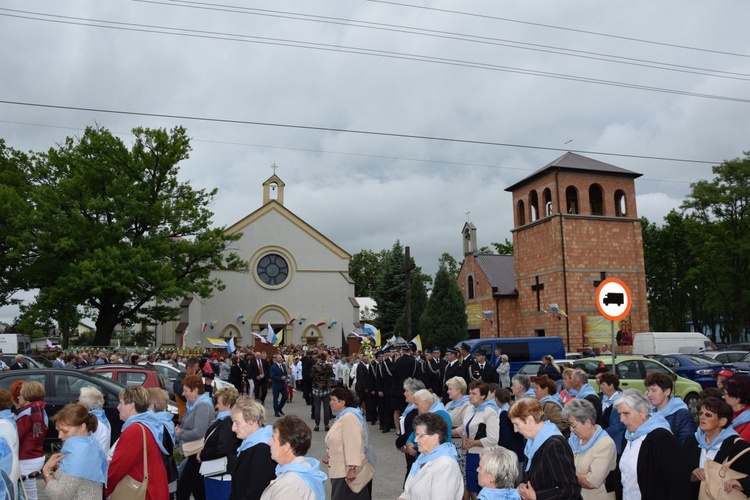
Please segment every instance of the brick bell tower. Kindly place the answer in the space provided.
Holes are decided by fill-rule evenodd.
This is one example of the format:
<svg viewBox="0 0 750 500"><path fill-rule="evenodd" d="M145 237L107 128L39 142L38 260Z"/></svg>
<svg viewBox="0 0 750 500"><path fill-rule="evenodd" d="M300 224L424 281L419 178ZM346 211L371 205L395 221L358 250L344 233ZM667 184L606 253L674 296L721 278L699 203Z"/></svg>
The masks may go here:
<svg viewBox="0 0 750 500"><path fill-rule="evenodd" d="M513 231L515 281L518 294L518 334L526 336L558 336L563 338L568 350L575 351L585 347L609 344L611 324L599 315L595 302L595 291L600 282L607 278L619 278L629 287L633 301L630 316L614 329L629 328L631 332L649 331L641 220L637 216L634 181L640 174L569 152L508 188L513 197L514 227ZM618 352L628 352L629 346L617 346Z"/></svg>

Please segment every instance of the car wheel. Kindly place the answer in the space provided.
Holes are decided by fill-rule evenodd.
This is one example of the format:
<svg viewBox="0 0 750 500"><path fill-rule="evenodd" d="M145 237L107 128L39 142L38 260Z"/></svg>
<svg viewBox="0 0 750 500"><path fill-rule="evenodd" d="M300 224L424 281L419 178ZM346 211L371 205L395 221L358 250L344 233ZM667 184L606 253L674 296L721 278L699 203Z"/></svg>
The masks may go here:
<svg viewBox="0 0 750 500"><path fill-rule="evenodd" d="M688 407L688 408L693 415L697 415L698 409L698 403L700 399L698 393L692 392L685 396L683 400Z"/></svg>

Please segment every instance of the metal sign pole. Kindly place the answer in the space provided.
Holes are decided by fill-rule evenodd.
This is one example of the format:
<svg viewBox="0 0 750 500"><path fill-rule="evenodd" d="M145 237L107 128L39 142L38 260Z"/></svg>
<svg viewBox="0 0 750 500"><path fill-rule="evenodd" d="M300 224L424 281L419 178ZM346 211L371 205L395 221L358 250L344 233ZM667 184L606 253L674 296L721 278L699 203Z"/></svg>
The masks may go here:
<svg viewBox="0 0 750 500"><path fill-rule="evenodd" d="M614 328L615 322L611 320L611 341L610 345L612 357L612 372L619 376L616 365L615 360L616 356L615 339L615 332Z"/></svg>

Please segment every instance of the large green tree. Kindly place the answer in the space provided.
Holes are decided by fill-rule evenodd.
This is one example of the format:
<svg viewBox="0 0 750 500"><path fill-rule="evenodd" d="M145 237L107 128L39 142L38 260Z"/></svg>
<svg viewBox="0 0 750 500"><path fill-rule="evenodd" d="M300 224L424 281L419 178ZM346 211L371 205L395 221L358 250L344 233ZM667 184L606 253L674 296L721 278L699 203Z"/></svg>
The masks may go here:
<svg viewBox="0 0 750 500"><path fill-rule="evenodd" d="M691 192L682 205L688 215L698 223L691 229L692 252L699 261L699 268L695 274L702 280L697 286L704 287L704 308L722 321L723 328L735 342L750 324L750 152L745 152L745 157L726 161L720 165L713 167L714 179L710 181L702 180L691 185Z"/></svg>
<svg viewBox="0 0 750 500"><path fill-rule="evenodd" d="M381 262L381 270L377 285L372 296L376 303L377 324L384 339L396 334L396 324L403 310L405 301L405 250L398 239L387 252Z"/></svg>
<svg viewBox="0 0 750 500"><path fill-rule="evenodd" d="M454 346L457 342L465 339L467 334L467 315L463 296L455 280L451 278L450 274L445 265L441 264L436 274L432 291L421 319L422 337L425 346L436 345L442 347Z"/></svg>
<svg viewBox="0 0 750 500"><path fill-rule="evenodd" d="M19 239L30 248L34 260L24 269L31 288L40 288L45 304L63 304L68 313L70 305L83 306L85 312L96 318L95 345L107 345L117 324L128 326L137 322L157 323L178 318L179 308L168 305L184 296L210 297L214 289L223 289L221 281L211 276L211 271L218 269L240 270L242 264L236 254L228 252L228 245L240 235L227 236L223 228L211 228L212 213L208 208L214 201L216 190L198 190L178 180L179 163L189 157L189 139L183 127L171 129L133 129L134 140L130 148L106 129L89 127L80 138L71 138L45 153L35 155L24 172L32 187L29 198L34 209L24 220L25 230Z"/></svg>

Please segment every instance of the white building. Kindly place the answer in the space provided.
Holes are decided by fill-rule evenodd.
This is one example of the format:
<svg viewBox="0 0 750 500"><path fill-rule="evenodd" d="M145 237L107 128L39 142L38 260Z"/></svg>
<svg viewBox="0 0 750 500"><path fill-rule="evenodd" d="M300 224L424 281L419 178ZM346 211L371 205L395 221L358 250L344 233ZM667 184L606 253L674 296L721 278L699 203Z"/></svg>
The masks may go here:
<svg viewBox="0 0 750 500"><path fill-rule="evenodd" d="M354 284L348 274L350 254L334 243L284 206L284 183L275 174L263 183L263 203L261 207L227 229L228 234L242 233L242 238L231 246L248 265L246 272L217 271L214 275L226 285L225 291L214 291L214 296L208 299L196 297L183 300L181 320L156 326L157 345L173 345L189 347L209 345L205 338L220 338L224 340L234 337L236 346L253 345L256 339L250 332L264 333L269 323L275 332L283 331L283 343L340 345L342 328L346 334L359 325L359 306L354 296Z"/></svg>

